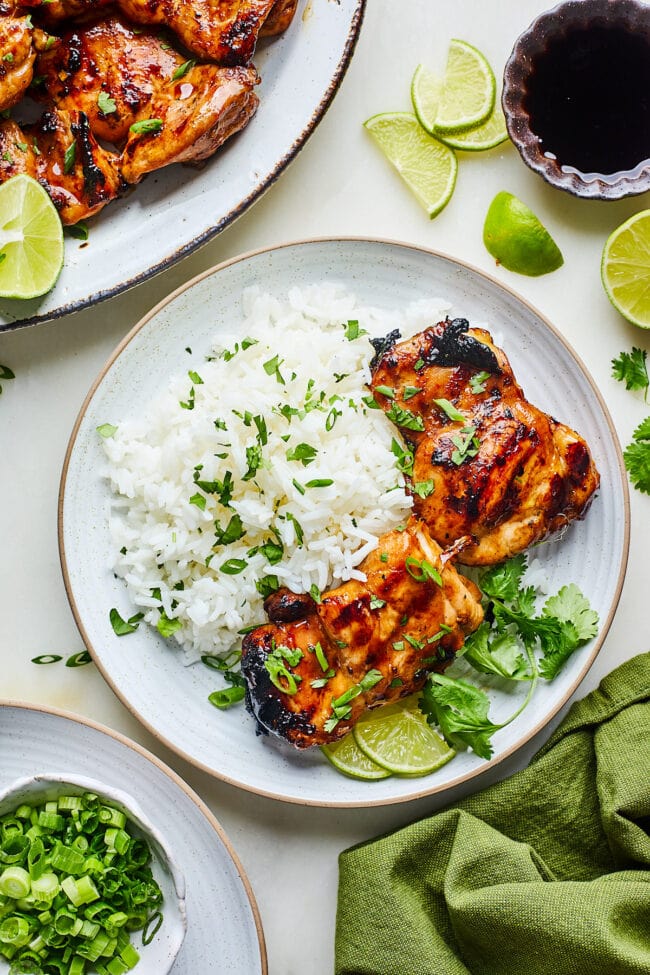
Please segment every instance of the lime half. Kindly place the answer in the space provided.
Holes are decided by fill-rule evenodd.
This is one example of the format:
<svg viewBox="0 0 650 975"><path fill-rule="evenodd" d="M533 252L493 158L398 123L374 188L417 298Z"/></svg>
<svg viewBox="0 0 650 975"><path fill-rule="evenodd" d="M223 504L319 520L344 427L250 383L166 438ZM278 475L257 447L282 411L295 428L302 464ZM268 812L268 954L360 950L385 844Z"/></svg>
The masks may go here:
<svg viewBox="0 0 650 975"><path fill-rule="evenodd" d="M365 127L377 142L385 155L415 195L431 218L440 212L450 199L455 185L458 164L453 150L428 134L422 127L415 116L408 112L376 114L364 123Z"/></svg>
<svg viewBox="0 0 650 975"><path fill-rule="evenodd" d="M23 173L11 178L0 186L0 297L23 299L36 298L48 292L55 284L63 265L64 249L62 225L55 207L47 193L35 180Z"/></svg>
<svg viewBox="0 0 650 975"><path fill-rule="evenodd" d="M551 236L533 212L520 200L512 194L502 191L495 196L487 212L484 224L483 239L488 252L504 267L514 272L531 276L537 276L554 271L563 264L562 254Z"/></svg>
<svg viewBox="0 0 650 975"><path fill-rule="evenodd" d="M650 328L650 210L644 210L634 215L613 231L605 243L601 265L601 277L606 294L616 309L630 322L642 328Z"/></svg>
<svg viewBox="0 0 650 975"><path fill-rule="evenodd" d="M321 750L326 757L337 770L353 778L367 780L379 780L391 776L390 772L375 763L358 747L352 733L348 733L344 738L329 745L322 746Z"/></svg>
<svg viewBox="0 0 650 975"><path fill-rule="evenodd" d="M401 776L419 776L433 772L451 759L456 753L431 727L412 699L409 701L383 707L362 717L353 728L353 735L359 748L374 762L390 772Z"/></svg>
<svg viewBox="0 0 650 975"><path fill-rule="evenodd" d="M436 116L433 128L440 133L449 133L465 131L479 125L488 119L494 108L496 91L496 83L494 74L488 62L481 52L465 41L454 39L450 44L446 68Z"/></svg>

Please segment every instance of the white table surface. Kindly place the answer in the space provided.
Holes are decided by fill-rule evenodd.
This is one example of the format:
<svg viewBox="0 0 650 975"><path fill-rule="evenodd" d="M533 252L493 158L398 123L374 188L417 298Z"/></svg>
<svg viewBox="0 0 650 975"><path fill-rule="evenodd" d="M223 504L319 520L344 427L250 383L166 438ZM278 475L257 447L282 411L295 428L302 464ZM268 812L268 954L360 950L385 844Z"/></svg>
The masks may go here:
<svg viewBox="0 0 650 975"><path fill-rule="evenodd" d="M174 768L207 802L225 828L253 886L264 925L270 975L325 975L332 972L337 882L337 854L347 846L426 815L444 803L521 768L546 735L542 735L501 765L448 796L381 808L321 810L290 805L247 794L195 770L157 743L120 703L92 665L74 670L59 664L39 668L29 661L38 654L55 651L66 656L83 649L64 591L57 548L57 493L62 463L72 425L89 386L118 341L157 300L195 274L241 252L282 241L320 235L365 235L398 239L436 248L491 272L530 301L555 324L580 355L606 399L622 443L627 443L635 426L650 412L640 395L628 392L611 378L611 358L635 345L650 349L650 334L627 324L610 305L599 282L600 255L606 236L628 216L650 205L648 195L613 203L580 201L550 187L526 168L509 143L488 153L462 158L455 195L445 210L431 223L364 132L361 122L378 111L409 110L409 82L420 60L442 71L449 38L462 37L482 49L499 75L516 37L547 4L536 0L456 0L452 3L429 0L370 0L354 60L326 117L287 172L247 214L199 252L131 292L65 319L0 335L0 362L13 368L17 379L5 383L0 401L0 697L44 704L93 718L143 744ZM503 188L521 197L547 224L565 255L565 266L543 278L525 278L496 267L482 245L482 224L490 200ZM595 664L576 694L581 697L621 661L650 648L647 559L650 542L650 497L631 492L632 540L628 571L616 617Z"/></svg>

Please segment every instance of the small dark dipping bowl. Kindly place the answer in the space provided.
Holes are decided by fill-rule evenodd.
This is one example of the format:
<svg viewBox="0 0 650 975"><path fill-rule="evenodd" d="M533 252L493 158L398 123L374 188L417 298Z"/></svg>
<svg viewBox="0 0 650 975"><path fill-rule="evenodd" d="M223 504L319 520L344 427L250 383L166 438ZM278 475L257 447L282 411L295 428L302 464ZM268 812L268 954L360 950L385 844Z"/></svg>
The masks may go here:
<svg viewBox="0 0 650 975"><path fill-rule="evenodd" d="M509 135L526 164L552 185L580 197L611 200L650 191L650 4L635 0L569 0L540 15L519 38L505 67L502 102Z"/></svg>

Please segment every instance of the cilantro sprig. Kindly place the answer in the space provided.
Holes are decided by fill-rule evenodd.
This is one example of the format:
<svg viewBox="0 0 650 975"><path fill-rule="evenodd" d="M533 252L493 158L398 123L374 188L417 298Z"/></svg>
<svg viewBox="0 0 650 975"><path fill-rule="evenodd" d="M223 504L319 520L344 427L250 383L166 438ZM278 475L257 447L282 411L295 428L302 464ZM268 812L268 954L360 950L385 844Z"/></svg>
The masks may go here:
<svg viewBox="0 0 650 975"><path fill-rule="evenodd" d="M618 358L612 359L612 374L614 378L625 383L625 389L635 391L641 389L644 393L644 399L647 403L648 389L650 385L650 379L647 366L647 351L639 348L633 347L630 353L622 352Z"/></svg>
<svg viewBox="0 0 650 975"><path fill-rule="evenodd" d="M489 718L489 698L484 691L465 680L431 673L423 690L420 706L428 721L437 724L447 741L455 748L471 747L480 757L490 758L492 754L491 737L499 730L512 722L530 702L539 678L551 680L557 675L575 650L595 636L598 628L598 616L576 584L565 585L545 602L540 611L536 611L537 598L534 587L523 585L527 558L522 553L507 562L489 569L480 576L479 584L484 596L485 620L477 630L467 638L463 650L464 659L478 672L508 680L529 682L530 686L523 703L507 721L497 724Z"/></svg>
<svg viewBox="0 0 650 975"><path fill-rule="evenodd" d="M625 448L623 455L625 465L634 488L646 494L650 494L650 416L644 419L634 430L631 443ZM630 353L622 352L618 358L612 360L612 375L618 380L624 382L627 390L643 391L646 403L650 384L650 378L647 365L647 351L634 347Z"/></svg>

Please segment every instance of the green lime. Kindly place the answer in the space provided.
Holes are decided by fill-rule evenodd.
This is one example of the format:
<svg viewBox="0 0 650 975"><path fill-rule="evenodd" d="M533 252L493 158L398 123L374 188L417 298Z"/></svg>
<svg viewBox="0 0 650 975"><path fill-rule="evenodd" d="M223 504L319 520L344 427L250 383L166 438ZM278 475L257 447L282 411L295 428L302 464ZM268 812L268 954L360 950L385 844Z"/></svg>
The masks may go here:
<svg viewBox="0 0 650 975"><path fill-rule="evenodd" d="M492 113L485 122L470 130L460 133L438 134L441 141L453 148L464 151L477 152L491 149L507 140L508 134L504 115L499 105L495 103L495 107Z"/></svg>
<svg viewBox="0 0 650 975"><path fill-rule="evenodd" d="M479 125L489 117L495 107L496 83L493 71L482 53L465 41L454 39L450 43L446 68L436 116L433 128L440 133L454 133L468 130Z"/></svg>
<svg viewBox="0 0 650 975"><path fill-rule="evenodd" d="M353 734L358 746L372 761L395 774L405 776L418 776L433 772L451 759L456 754L431 727L413 699L384 707L363 716L353 728Z"/></svg>
<svg viewBox="0 0 650 975"><path fill-rule="evenodd" d="M440 212L450 199L455 185L457 170L457 161L453 150L425 132L413 114L400 112L375 115L363 124L377 142L385 155L415 195L431 218Z"/></svg>
<svg viewBox="0 0 650 975"><path fill-rule="evenodd" d="M378 780L389 777L391 773L374 762L358 747L352 733L349 733L343 738L336 742L321 747L321 751L336 769L352 778L368 780Z"/></svg>
<svg viewBox="0 0 650 975"><path fill-rule="evenodd" d="M616 309L630 322L643 328L650 328L650 210L644 210L632 216L611 233L604 246L601 265L601 277L606 294Z"/></svg>
<svg viewBox="0 0 650 975"><path fill-rule="evenodd" d="M47 193L35 180L23 173L11 178L0 186L0 297L26 299L39 297L53 288L63 265L64 249L62 225L55 207Z"/></svg>
<svg viewBox="0 0 650 975"><path fill-rule="evenodd" d="M503 191L495 196L487 212L484 225L483 236L484 243L489 253L504 267L512 271L531 276L538 276L555 270L563 264L562 254L550 234L531 210L520 200L510 193Z"/></svg>
<svg viewBox="0 0 650 975"><path fill-rule="evenodd" d="M430 134L435 135L434 129L442 88L442 81L421 63L415 70L411 84L411 99L415 113L422 127Z"/></svg>

